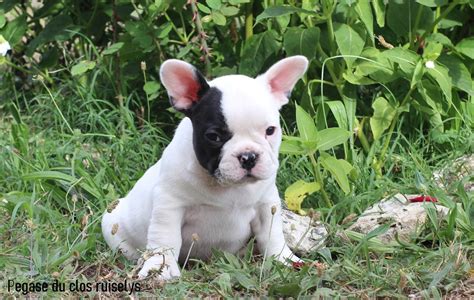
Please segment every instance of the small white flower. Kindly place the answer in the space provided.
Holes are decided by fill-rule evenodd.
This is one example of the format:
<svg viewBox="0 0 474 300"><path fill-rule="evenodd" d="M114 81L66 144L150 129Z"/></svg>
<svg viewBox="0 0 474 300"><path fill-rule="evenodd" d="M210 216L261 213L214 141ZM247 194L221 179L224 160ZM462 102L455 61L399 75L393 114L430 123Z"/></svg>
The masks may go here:
<svg viewBox="0 0 474 300"><path fill-rule="evenodd" d="M429 69L434 69L435 67L435 65L434 61L430 60L429 60L425 62L425 67Z"/></svg>
<svg viewBox="0 0 474 300"><path fill-rule="evenodd" d="M7 53L10 49L11 51L11 47L10 44L6 41L2 42L0 42L0 56L6 56Z"/></svg>

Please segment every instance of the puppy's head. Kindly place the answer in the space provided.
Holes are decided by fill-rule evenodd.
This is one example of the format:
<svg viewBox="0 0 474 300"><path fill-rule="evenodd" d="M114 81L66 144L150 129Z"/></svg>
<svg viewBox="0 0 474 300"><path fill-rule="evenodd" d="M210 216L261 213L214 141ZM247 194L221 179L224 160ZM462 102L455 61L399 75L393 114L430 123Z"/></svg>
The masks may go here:
<svg viewBox="0 0 474 300"><path fill-rule="evenodd" d="M196 68L185 62L178 60L168 60L161 65L160 74L161 80L168 92L171 104L191 119L193 127L193 144L196 157L200 164L204 168L222 184L231 184L266 179L275 175L278 167L278 152L281 141L281 130L279 122L279 108L288 102L289 94L296 83L306 70L308 62L304 56L294 56L282 60L273 65L267 72L255 78L239 75L231 75L220 77L208 82Z"/></svg>

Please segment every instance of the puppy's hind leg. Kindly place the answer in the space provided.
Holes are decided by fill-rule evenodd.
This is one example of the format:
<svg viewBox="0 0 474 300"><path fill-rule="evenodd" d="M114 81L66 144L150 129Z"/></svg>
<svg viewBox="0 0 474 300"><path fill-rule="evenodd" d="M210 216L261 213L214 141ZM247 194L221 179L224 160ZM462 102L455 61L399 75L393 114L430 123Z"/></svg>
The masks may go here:
<svg viewBox="0 0 474 300"><path fill-rule="evenodd" d="M121 234L121 224L117 208L110 213L106 211L103 216L101 225L102 227L102 232L105 239L110 248L114 250L119 250L129 259L134 260L138 259L141 255L135 247L134 247L128 242L123 234Z"/></svg>

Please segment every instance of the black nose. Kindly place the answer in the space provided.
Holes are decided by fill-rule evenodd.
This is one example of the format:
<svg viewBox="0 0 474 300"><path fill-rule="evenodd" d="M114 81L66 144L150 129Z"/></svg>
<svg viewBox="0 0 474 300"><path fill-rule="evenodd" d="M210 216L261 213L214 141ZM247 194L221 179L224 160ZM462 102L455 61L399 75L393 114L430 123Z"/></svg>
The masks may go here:
<svg viewBox="0 0 474 300"><path fill-rule="evenodd" d="M255 166L258 156L259 155L253 152L244 152L238 156L238 158L243 169L250 170Z"/></svg>

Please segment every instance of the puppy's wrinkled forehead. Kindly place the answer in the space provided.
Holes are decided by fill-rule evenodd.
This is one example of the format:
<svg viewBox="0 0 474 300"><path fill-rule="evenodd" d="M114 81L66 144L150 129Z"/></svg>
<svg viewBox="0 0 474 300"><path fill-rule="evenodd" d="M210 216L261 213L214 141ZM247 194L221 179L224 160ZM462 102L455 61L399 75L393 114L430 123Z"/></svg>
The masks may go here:
<svg viewBox="0 0 474 300"><path fill-rule="evenodd" d="M219 91L221 96L219 110L221 111L229 130L234 133L247 130L247 131L264 126L268 123L278 123L278 112L280 105L273 99L268 86L256 79L241 75L230 75L215 79L209 83L210 87Z"/></svg>

